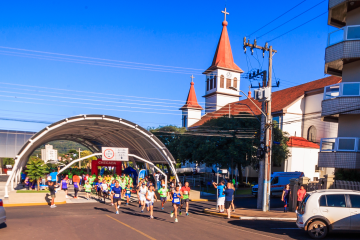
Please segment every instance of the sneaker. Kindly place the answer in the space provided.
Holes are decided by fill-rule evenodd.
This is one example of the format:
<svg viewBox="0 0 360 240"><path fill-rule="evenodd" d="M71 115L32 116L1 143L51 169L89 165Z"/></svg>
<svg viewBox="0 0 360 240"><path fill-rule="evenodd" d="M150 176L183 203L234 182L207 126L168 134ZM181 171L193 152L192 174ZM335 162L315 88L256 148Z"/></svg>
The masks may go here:
<svg viewBox="0 0 360 240"><path fill-rule="evenodd" d="M125 204L128 205L128 203Z"/></svg>
<svg viewBox="0 0 360 240"><path fill-rule="evenodd" d="M295 211L296 215L298 212L296 209Z"/></svg>
<svg viewBox="0 0 360 240"><path fill-rule="evenodd" d="M151 219L154 219L153 215L152 217L151 215Z"/></svg>
<svg viewBox="0 0 360 240"><path fill-rule="evenodd" d="M182 215L182 212L180 210L179 215Z"/></svg>
<svg viewBox="0 0 360 240"><path fill-rule="evenodd" d="M162 209L163 210L164 210L163 206Z"/></svg>
<svg viewBox="0 0 360 240"><path fill-rule="evenodd" d="M179 219L175 218L175 222L178 222L178 220Z"/></svg>
<svg viewBox="0 0 360 240"><path fill-rule="evenodd" d="M173 212L172 214L171 212L170 217L173 218L174 214Z"/></svg>
<svg viewBox="0 0 360 240"><path fill-rule="evenodd" d="M186 213L186 216L189 216L189 213Z"/></svg>
<svg viewBox="0 0 360 240"><path fill-rule="evenodd" d="M145 211L141 210L141 214L142 213Z"/></svg>
<svg viewBox="0 0 360 240"><path fill-rule="evenodd" d="M119 214L119 211L116 211L116 214Z"/></svg>
<svg viewBox="0 0 360 240"><path fill-rule="evenodd" d="M115 204L111 203L111 207L112 206Z"/></svg>

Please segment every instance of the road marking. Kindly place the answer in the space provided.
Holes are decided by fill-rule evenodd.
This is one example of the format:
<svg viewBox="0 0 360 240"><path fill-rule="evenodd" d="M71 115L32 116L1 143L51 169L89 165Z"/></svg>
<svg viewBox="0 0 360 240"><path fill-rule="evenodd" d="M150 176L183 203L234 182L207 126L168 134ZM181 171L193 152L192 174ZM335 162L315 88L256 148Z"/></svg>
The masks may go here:
<svg viewBox="0 0 360 240"><path fill-rule="evenodd" d="M129 228L139 233L148 238L152 240L156 240L156 239L136 229L116 219L108 215L105 215L108 217L116 221Z"/></svg>

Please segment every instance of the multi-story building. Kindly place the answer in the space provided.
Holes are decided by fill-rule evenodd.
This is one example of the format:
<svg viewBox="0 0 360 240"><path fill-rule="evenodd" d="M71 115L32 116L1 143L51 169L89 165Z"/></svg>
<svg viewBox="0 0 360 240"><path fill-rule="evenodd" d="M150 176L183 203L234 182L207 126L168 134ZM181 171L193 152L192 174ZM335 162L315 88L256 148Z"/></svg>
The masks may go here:
<svg viewBox="0 0 360 240"><path fill-rule="evenodd" d="M52 145L46 144L45 147L45 149L41 149L41 159L46 163L50 160L57 161L58 159L58 150L55 149L54 150Z"/></svg>
<svg viewBox="0 0 360 240"><path fill-rule="evenodd" d="M329 0L328 24L339 29L329 34L328 39L328 44L325 51L325 73L342 77L342 82L330 85L325 87L323 97L321 114L323 121L338 123L338 134L336 138L321 138L319 157L319 167L323 167L349 169L360 169L360 60L360 1L342 0Z"/></svg>

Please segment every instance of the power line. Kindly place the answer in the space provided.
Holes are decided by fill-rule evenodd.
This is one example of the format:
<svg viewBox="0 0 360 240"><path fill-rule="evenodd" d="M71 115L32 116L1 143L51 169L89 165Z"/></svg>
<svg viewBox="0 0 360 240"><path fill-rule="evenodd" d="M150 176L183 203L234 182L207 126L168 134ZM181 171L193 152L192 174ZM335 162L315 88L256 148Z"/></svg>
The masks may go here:
<svg viewBox="0 0 360 240"><path fill-rule="evenodd" d="M256 38L258 39L264 36L282 26L283 26L288 23L302 15L316 7L327 0L324 0L319 3L310 8L294 17L291 19L282 24L281 24L278 26L265 33L259 37Z"/></svg>
<svg viewBox="0 0 360 240"><path fill-rule="evenodd" d="M307 0L305 0L301 2L292 8L288 10L284 13L274 19L263 26L255 31L249 35L248 35L249 37L255 33L262 29L270 24L283 16L297 7L306 1Z"/></svg>
<svg viewBox="0 0 360 240"><path fill-rule="evenodd" d="M322 16L323 15L328 13L328 11L325 12L319 15L304 23L288 31L283 34L281 34L281 35L274 38L267 42L270 42L279 38L299 28L316 19Z"/></svg>

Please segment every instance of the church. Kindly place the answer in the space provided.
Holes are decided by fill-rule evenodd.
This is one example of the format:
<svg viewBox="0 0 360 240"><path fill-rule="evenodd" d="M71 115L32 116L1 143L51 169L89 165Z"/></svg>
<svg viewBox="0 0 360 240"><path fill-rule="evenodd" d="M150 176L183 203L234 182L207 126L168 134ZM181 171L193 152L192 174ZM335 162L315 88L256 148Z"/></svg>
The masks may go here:
<svg viewBox="0 0 360 240"><path fill-rule="evenodd" d="M291 135L288 144L291 155L281 166L272 165L272 172L288 172L301 171L312 180L316 180L320 178L325 174L332 173L334 169L318 168L318 153L320 148L319 144L321 138L331 138L337 136L337 123L333 122L326 122L321 120L321 105L324 95L324 87L341 82L341 77L334 76L330 76L278 91L272 93L272 119L277 122L279 128ZM182 111L182 126L188 129L194 129L200 126L210 119L226 116L237 116L241 117L240 114L245 112L254 115L260 115L260 112L254 103L261 109L261 102L254 100L251 96L250 90L247 96L242 96L252 100L247 99L239 101L240 94L232 88L240 89L240 76L244 71L234 62L227 28L228 24L226 17L227 13L225 8L224 14L225 18L222 24L222 30L211 66L202 73L205 75L206 87L204 96L205 100L205 109L198 103L195 91L195 86L193 81L191 81L188 96L184 106L179 109ZM243 171L243 176L250 174L250 177L257 177L257 173L251 168ZM194 167L191 163L188 167ZM205 111L204 115L201 114Z"/></svg>

